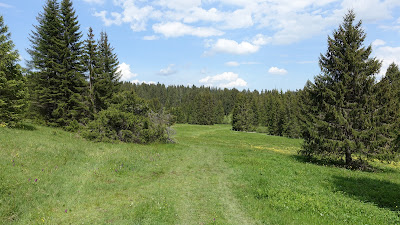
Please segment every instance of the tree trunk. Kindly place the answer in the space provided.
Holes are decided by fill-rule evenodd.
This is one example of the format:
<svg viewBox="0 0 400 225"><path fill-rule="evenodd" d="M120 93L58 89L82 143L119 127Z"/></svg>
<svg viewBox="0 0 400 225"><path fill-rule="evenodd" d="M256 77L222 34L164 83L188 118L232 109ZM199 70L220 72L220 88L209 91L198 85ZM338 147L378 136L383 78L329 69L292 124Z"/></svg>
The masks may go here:
<svg viewBox="0 0 400 225"><path fill-rule="evenodd" d="M352 161L352 155L350 149L346 149L345 155L346 165L349 166L351 165Z"/></svg>

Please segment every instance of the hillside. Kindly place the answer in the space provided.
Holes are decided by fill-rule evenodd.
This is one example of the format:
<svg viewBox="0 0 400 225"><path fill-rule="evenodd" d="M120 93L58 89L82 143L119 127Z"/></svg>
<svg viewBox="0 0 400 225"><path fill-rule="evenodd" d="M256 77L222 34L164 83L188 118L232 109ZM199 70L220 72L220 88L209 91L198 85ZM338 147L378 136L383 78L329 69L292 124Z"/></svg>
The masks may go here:
<svg viewBox="0 0 400 225"><path fill-rule="evenodd" d="M2 224L13 222L21 224L75 224L79 223L146 224L350 224L400 224L400 168L398 164L387 164L373 163L378 172L373 173L348 170L327 165L319 165L306 162L296 154L301 145L301 140L270 136L262 134L231 131L229 125L200 126L189 125L176 125L176 144L155 144L147 145L96 143L86 141L75 134L56 129L37 126L35 130L24 130L0 128L0 220Z"/></svg>

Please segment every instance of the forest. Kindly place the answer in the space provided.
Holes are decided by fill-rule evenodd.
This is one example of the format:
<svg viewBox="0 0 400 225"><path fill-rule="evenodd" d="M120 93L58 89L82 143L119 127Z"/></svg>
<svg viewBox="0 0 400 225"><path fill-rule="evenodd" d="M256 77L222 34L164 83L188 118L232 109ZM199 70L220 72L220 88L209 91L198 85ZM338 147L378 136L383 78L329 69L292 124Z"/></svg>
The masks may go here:
<svg viewBox="0 0 400 225"><path fill-rule="evenodd" d="M334 160L343 160L348 167L355 166L369 159L377 159L385 161L397 160L400 146L399 121L400 72L397 64L391 64L383 78L379 80L375 77L381 67L381 61L370 57L372 49L371 45L364 46L365 34L361 21L355 21L355 13L350 10L339 27L328 39L328 48L326 53L321 55L319 61L321 72L313 81L307 81L303 89L283 92L282 90L251 90L224 89L201 86L166 86L162 84L138 84L120 81L121 74L118 70L118 56L111 44L112 38L105 32L100 32L98 38L90 27L87 34L83 34L71 0L47 0L29 37L32 46L27 50L31 57L27 62L27 68L22 68L19 64L19 55L13 43L5 21L0 16L0 74L0 122L3 127L18 127L25 118L36 123L79 133L85 139L103 142L164 143L173 142L171 125L178 123L183 123L203 125L230 124L234 131L256 132L271 135L304 139L304 144L299 153L310 158L320 158Z"/></svg>

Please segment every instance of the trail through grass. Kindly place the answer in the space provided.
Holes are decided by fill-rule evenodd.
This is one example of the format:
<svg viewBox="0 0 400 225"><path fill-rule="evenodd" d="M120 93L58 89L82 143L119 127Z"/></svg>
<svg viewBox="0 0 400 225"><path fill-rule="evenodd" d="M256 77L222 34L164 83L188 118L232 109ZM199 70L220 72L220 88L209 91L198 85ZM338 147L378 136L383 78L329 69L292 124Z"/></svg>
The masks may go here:
<svg viewBox="0 0 400 225"><path fill-rule="evenodd" d="M177 144L163 144L145 145L96 143L83 140L77 135L56 129L37 126L37 130L21 130L0 128L0 224L15 222L21 224L152 224L400 224L400 170L397 163L390 165L374 163L379 172L369 173L307 163L295 153L300 147L302 141L253 133L234 132L226 125L205 126L175 125Z"/></svg>

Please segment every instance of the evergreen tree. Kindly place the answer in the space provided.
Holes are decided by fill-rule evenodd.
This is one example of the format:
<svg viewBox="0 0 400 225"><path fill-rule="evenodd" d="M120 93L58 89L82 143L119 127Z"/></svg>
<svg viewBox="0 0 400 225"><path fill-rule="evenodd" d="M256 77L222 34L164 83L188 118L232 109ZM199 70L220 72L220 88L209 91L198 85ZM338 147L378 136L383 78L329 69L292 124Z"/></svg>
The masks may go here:
<svg viewBox="0 0 400 225"><path fill-rule="evenodd" d="M82 56L83 52L82 43L80 40L82 36L78 22L77 16L75 16L75 11L70 0L63 0L61 4L61 19L63 32L62 34L63 38L62 61L62 82L59 90L63 93L63 98L59 104L54 114L59 117L58 122L61 125L69 124L73 120L80 120L87 117L87 111L88 113L87 105L85 101L86 83L84 73L83 60Z"/></svg>
<svg viewBox="0 0 400 225"><path fill-rule="evenodd" d="M35 29L30 36L31 48L27 51L31 55L31 59L29 63L32 73L30 76L31 97L32 95L31 103L33 108L37 113L40 118L52 125L57 125L58 113L55 113L63 99L63 94L60 90L60 88L63 84L63 61L63 55L64 43L62 22L60 18L60 12L59 5L56 0L47 0L46 4L43 9L44 12L39 14L37 18L39 24L34 26Z"/></svg>
<svg viewBox="0 0 400 225"><path fill-rule="evenodd" d="M87 78L89 82L89 92L88 90L90 112L93 114L97 113L95 106L95 97L94 97L96 92L94 88L94 84L98 77L99 73L99 65L98 48L95 40L94 39L93 29L90 26L87 36L88 36L86 40L85 39L84 52L84 61L85 69L87 74Z"/></svg>
<svg viewBox="0 0 400 225"><path fill-rule="evenodd" d="M99 73L95 80L93 85L94 91L94 99L95 111L99 111L108 107L109 102L112 98L113 94L118 92L120 85L119 79L121 75L117 72L118 66L118 62L117 55L113 52L114 48L110 44L108 40L108 36L106 32L101 32L100 39L98 43L99 65Z"/></svg>
<svg viewBox="0 0 400 225"><path fill-rule="evenodd" d="M314 83L308 82L305 88L307 95L310 99L306 114L307 119L304 134L304 144L303 148L300 152L307 156L313 156L317 155L330 158L340 158L345 157L345 161L348 166L352 165L353 159L353 155L357 154L359 158L366 155L371 155L368 149L371 147L369 141L370 135L373 130L372 114L374 109L374 102L373 89L375 80L374 75L378 73L381 65L379 61L374 58L369 58L372 50L370 46L366 47L362 46L366 36L361 26L361 21L355 24L355 15L353 11L349 11L344 18L343 24L340 25L338 29L333 32L333 38L328 37L328 49L325 55L321 54L319 62L321 69L321 74L316 77Z"/></svg>
<svg viewBox="0 0 400 225"><path fill-rule="evenodd" d="M383 160L391 160L396 157L400 151L399 147L400 135L400 70L396 64L392 63L387 70L385 75L380 82L375 85L376 99L376 109L372 115L373 117L375 132L372 132L372 137L370 137L370 141L373 146L369 149L371 154L376 155L376 158Z"/></svg>
<svg viewBox="0 0 400 225"><path fill-rule="evenodd" d="M12 126L21 119L21 115L26 105L26 100L27 90L25 86L25 78L23 77L20 65L18 64L19 54L14 48L15 47L11 39L11 35L8 30L8 29L3 20L3 16L0 15L0 124L5 124L9 126Z"/></svg>
<svg viewBox="0 0 400 225"><path fill-rule="evenodd" d="M237 96L233 110L232 114L232 129L236 131L251 131L255 130L255 128L252 122L253 120L254 114L253 110L251 106L251 101L249 101L244 93L239 93Z"/></svg>

